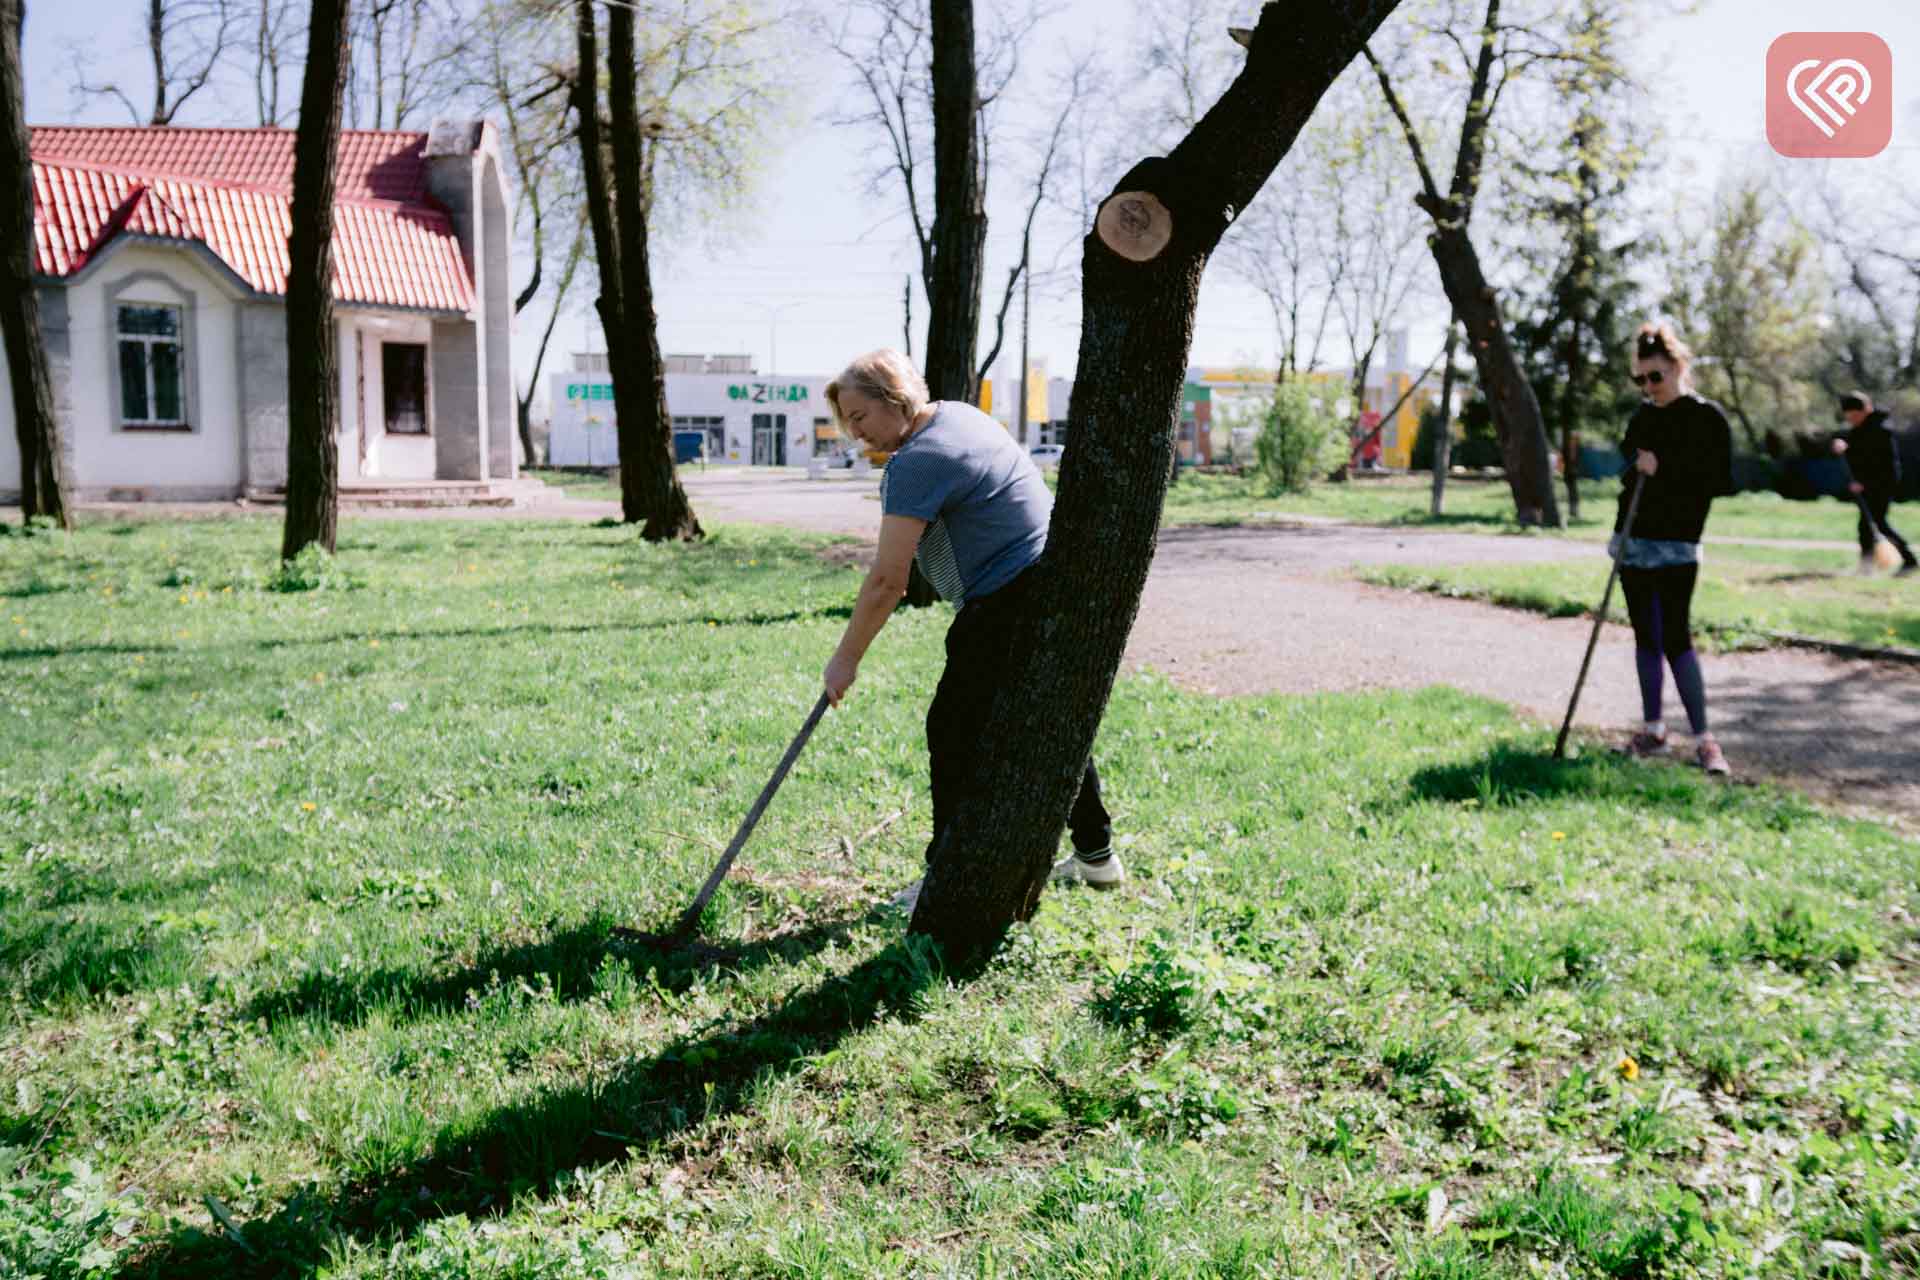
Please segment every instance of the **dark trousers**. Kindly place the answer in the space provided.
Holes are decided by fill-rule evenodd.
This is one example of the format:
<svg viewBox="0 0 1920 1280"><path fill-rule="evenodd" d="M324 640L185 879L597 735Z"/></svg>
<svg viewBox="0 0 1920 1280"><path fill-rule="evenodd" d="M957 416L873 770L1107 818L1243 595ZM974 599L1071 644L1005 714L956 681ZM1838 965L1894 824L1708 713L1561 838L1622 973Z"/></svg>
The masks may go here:
<svg viewBox="0 0 1920 1280"><path fill-rule="evenodd" d="M1859 495L1861 512L1858 523L1858 538L1863 556L1872 556L1877 536L1885 538L1899 553L1904 564L1914 566L1917 557L1908 544L1892 527L1888 521L1892 495L1869 492Z"/></svg>
<svg viewBox="0 0 1920 1280"><path fill-rule="evenodd" d="M1691 649L1690 622L1691 600L1698 577L1698 564L1686 564L1649 569L1621 566L1620 579L1634 633L1637 649L1658 651L1670 660Z"/></svg>
<svg viewBox="0 0 1920 1280"><path fill-rule="evenodd" d="M986 721L995 691L1014 659L1013 622L1033 581L1029 572L991 595L969 602L960 609L946 636L947 661L926 720L930 764L934 841L968 801L977 774L976 763L992 751L1019 750L1018 744L984 741ZM1090 757L1079 792L1067 818L1074 850L1089 854L1109 847L1112 821L1102 802L1097 771Z"/></svg>
<svg viewBox="0 0 1920 1280"><path fill-rule="evenodd" d="M1663 689L1662 663L1671 669L1692 730L1697 735L1709 731L1703 673L1690 636L1691 599L1698 577L1697 563L1649 569L1622 566L1620 577L1635 635L1637 671L1645 720L1650 724L1660 720Z"/></svg>

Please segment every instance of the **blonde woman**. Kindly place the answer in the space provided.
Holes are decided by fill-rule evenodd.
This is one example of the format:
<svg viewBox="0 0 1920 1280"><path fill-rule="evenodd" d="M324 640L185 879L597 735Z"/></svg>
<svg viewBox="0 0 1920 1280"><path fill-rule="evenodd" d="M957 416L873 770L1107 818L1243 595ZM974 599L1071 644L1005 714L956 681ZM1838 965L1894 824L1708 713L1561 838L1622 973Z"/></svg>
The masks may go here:
<svg viewBox="0 0 1920 1280"><path fill-rule="evenodd" d="M906 356L884 348L858 357L825 388L839 430L867 448L892 454L882 478L879 547L844 633L823 674L825 692L837 707L856 679L860 662L903 596L914 560L937 592L960 607L946 637L947 661L926 720L935 840L966 802L973 758L1007 745L983 742L985 719L997 681L1013 659L1013 624L1035 584L1029 571L1045 547L1053 499L1032 460L1002 426L970 404L930 401L925 383ZM1090 758L1068 825L1075 853L1056 866L1055 877L1107 889L1123 882L1124 869L1111 847L1111 820L1101 800L1098 774ZM908 912L917 901L918 882L895 899Z"/></svg>
<svg viewBox="0 0 1920 1280"><path fill-rule="evenodd" d="M1622 447L1627 461L1611 550L1621 563L1620 578L1633 627L1644 723L1628 744L1629 753L1644 756L1666 752L1669 743L1662 713L1663 662L1670 671L1696 741L1696 761L1708 774L1727 775L1731 769L1709 726L1703 674L1690 634L1690 609L1700 564L1700 542L1713 497L1733 493L1730 428L1721 406L1694 393L1690 377L1691 353L1669 325L1643 324L1634 339L1630 376L1645 398L1630 421ZM1630 497L1636 483L1642 490L1630 538L1621 536Z"/></svg>

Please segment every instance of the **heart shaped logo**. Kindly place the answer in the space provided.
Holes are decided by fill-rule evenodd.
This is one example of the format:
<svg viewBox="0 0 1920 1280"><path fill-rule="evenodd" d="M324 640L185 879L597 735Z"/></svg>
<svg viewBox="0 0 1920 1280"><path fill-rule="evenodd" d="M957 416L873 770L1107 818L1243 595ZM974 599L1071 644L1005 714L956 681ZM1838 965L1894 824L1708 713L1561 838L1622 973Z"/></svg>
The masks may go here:
<svg viewBox="0 0 1920 1280"><path fill-rule="evenodd" d="M1769 49L1767 58L1766 115L1768 141L1780 155L1801 158L1866 158L1882 152L1892 139L1892 57L1886 42L1872 33L1796 32L1780 36Z"/></svg>

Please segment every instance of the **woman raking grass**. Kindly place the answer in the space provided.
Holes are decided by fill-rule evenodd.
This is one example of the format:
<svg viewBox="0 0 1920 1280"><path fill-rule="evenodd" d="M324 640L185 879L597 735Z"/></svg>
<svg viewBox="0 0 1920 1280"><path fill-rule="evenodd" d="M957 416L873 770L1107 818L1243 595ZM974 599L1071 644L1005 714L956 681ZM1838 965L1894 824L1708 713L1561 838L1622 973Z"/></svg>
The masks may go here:
<svg viewBox="0 0 1920 1280"><path fill-rule="evenodd" d="M966 802L975 759L992 747L981 739L995 684L1011 659L1015 621L1035 583L1029 571L1045 548L1053 498L1030 457L1000 424L969 404L931 401L924 381L904 354L886 348L860 356L827 386L826 394L839 429L870 449L891 452L881 484L882 514L878 550L843 635L823 674L826 695L836 707L854 683L860 662L904 594L913 561L943 598L960 605L946 638L947 661L926 720L935 840ZM1054 877L1105 888L1121 884L1125 871L1111 847L1111 819L1101 800L1098 772L1090 758L1068 822L1074 853L1056 866ZM908 912L918 900L918 881L895 899Z"/></svg>
<svg viewBox="0 0 1920 1280"><path fill-rule="evenodd" d="M1663 663L1671 670L1695 740L1697 764L1711 774L1727 775L1730 767L1709 728L1704 678L1691 636L1690 613L1700 562L1700 542L1713 498L1733 492L1730 428L1721 406L1694 393L1690 379L1691 354L1669 325L1644 324L1635 336L1631 380L1646 396L1629 423L1622 449L1627 459L1612 551L1620 559L1620 578L1635 636L1637 673L1642 697L1644 724L1626 746L1631 754L1646 756L1667 751L1667 731L1662 717ZM1622 535L1633 484L1643 487L1631 536Z"/></svg>

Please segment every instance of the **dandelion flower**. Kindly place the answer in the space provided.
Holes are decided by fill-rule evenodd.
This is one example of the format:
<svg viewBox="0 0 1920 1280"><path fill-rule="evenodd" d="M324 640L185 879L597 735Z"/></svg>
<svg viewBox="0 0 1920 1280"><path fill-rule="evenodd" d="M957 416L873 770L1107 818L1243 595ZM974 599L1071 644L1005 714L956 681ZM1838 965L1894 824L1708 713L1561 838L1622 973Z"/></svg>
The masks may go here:
<svg viewBox="0 0 1920 1280"><path fill-rule="evenodd" d="M308 812L314 812L317 808L316 802L306 801L301 803L302 810Z"/></svg>
<svg viewBox="0 0 1920 1280"><path fill-rule="evenodd" d="M1627 1055L1623 1055L1616 1064L1616 1069L1625 1080L1630 1081L1636 1080L1639 1074L1639 1067L1635 1059Z"/></svg>
<svg viewBox="0 0 1920 1280"><path fill-rule="evenodd" d="M1562 841L1567 838L1565 832L1556 830L1551 833L1551 838L1556 841Z"/></svg>

